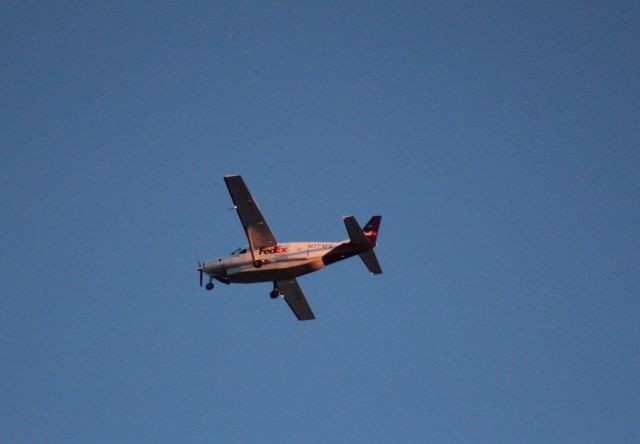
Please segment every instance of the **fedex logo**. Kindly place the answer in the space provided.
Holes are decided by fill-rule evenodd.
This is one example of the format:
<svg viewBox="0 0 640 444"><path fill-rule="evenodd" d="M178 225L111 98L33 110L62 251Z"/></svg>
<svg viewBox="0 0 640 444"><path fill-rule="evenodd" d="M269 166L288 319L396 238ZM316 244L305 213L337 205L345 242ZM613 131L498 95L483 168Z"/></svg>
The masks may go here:
<svg viewBox="0 0 640 444"><path fill-rule="evenodd" d="M268 254L276 254L283 253L287 252L287 247L284 247L280 245L276 245L276 246L268 248L261 247L259 250L259 255Z"/></svg>

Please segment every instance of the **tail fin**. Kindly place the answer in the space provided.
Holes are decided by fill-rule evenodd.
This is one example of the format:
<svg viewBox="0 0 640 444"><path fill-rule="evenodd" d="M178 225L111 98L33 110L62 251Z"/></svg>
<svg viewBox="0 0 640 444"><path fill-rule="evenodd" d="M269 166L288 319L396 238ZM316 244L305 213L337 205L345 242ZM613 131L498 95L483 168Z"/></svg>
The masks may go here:
<svg viewBox="0 0 640 444"><path fill-rule="evenodd" d="M371 218L364 227L363 232L366 237L375 248L379 228L381 220L381 215L376 215Z"/></svg>
<svg viewBox="0 0 640 444"><path fill-rule="evenodd" d="M359 254L360 257L371 273L376 274L381 274L382 271L373 249L376 245L376 242L381 216L375 216L371 218L363 230L362 230L353 216L349 216L344 218L345 225L347 229L351 242L355 244L369 244L371 247Z"/></svg>

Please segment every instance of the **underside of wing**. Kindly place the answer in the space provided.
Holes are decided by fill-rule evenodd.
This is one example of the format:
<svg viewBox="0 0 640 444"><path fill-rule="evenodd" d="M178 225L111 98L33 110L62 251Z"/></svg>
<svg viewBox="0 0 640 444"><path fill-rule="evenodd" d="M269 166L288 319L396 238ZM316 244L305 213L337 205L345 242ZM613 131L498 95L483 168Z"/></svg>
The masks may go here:
<svg viewBox="0 0 640 444"><path fill-rule="evenodd" d="M293 312L300 321L316 319L296 279L291 279L289 280L277 281L276 284L278 288L282 293L285 300Z"/></svg>
<svg viewBox="0 0 640 444"><path fill-rule="evenodd" d="M272 247L278 243L275 238L241 176L236 175L234 176L225 176L224 179L235 206L251 247L252 253L261 248Z"/></svg>

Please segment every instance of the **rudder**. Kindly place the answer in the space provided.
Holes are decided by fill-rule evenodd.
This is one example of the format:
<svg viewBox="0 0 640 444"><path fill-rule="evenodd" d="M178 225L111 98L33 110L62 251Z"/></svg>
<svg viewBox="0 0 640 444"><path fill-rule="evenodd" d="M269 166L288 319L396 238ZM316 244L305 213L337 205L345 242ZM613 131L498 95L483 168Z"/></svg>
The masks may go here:
<svg viewBox="0 0 640 444"><path fill-rule="evenodd" d="M376 246L377 237L380 224L381 220L381 215L376 215L371 218L367 223L363 229L363 232L365 236L374 247Z"/></svg>

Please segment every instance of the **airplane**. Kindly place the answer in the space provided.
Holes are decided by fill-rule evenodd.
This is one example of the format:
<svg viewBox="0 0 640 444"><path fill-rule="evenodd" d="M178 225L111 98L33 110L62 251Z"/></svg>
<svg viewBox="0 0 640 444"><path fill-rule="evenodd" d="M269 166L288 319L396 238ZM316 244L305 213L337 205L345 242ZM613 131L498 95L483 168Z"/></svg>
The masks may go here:
<svg viewBox="0 0 640 444"><path fill-rule="evenodd" d="M373 250L376 245L381 216L373 216L362 229L353 215L343 217L349 239L341 242L297 242L279 243L274 236L243 179L240 175L226 175L224 179L248 240L248 245L238 248L228 255L198 263L197 271L200 275L200 286L202 287L204 273L208 276L207 290L213 290L213 279L226 284L243 283L273 282L273 288L269 296L276 300L281 294L299 321L316 319L296 278L321 269L330 264L358 255L372 274L381 274L382 270Z"/></svg>

